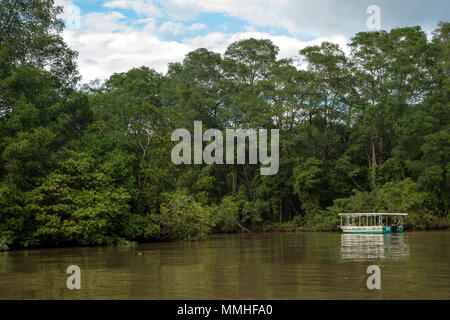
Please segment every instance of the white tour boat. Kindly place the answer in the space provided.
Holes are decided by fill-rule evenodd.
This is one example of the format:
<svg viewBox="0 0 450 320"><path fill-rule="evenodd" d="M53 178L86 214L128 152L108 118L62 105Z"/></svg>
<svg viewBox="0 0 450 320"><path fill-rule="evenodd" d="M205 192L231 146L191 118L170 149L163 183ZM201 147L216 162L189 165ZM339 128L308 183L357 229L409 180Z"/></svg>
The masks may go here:
<svg viewBox="0 0 450 320"><path fill-rule="evenodd" d="M340 229L345 233L380 233L403 232L403 217L408 215L405 213L342 213L338 215L341 217Z"/></svg>

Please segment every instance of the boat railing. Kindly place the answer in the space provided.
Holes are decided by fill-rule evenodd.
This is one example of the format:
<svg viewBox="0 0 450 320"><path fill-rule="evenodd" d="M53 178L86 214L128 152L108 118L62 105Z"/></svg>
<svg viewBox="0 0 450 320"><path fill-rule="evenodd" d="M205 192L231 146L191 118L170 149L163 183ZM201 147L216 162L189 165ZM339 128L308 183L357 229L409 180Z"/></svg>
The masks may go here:
<svg viewBox="0 0 450 320"><path fill-rule="evenodd" d="M341 227L363 227L380 226L399 225L403 225L403 217L408 215L406 213L340 213L341 223L340 222Z"/></svg>

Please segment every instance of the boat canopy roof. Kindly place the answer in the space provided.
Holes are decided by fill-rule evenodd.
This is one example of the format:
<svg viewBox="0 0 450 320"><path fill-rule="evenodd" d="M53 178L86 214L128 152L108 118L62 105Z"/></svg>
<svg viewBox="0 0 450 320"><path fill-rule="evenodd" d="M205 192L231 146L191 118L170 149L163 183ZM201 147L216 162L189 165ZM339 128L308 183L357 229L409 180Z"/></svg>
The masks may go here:
<svg viewBox="0 0 450 320"><path fill-rule="evenodd" d="M355 217L360 216L407 216L407 213L340 213L339 216Z"/></svg>

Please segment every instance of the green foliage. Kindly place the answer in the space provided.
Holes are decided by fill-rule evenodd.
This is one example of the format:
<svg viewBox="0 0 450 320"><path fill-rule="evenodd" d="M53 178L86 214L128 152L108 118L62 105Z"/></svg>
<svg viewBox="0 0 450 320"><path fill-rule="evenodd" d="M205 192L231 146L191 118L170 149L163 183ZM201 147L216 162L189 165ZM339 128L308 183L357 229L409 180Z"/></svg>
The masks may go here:
<svg viewBox="0 0 450 320"><path fill-rule="evenodd" d="M162 240L202 240L210 233L213 225L211 217L212 213L210 208L202 205L197 202L190 196L185 195L181 193L166 193L162 202L159 214L153 214L152 218L159 224L161 229L158 237Z"/></svg>
<svg viewBox="0 0 450 320"><path fill-rule="evenodd" d="M236 232L240 230L239 221L239 207L235 199L231 196L227 196L222 199L221 203L217 206L212 208L213 216L214 228L213 230L217 232L223 232L227 233L232 232Z"/></svg>
<svg viewBox="0 0 450 320"><path fill-rule="evenodd" d="M62 12L62 7L56 7L53 0L0 0L0 53L1 60L7 61L6 68L1 68L3 74L16 66L22 64L28 64L43 69L47 67L55 80L65 85L72 85L78 80L75 60L77 56L77 53L69 49L61 35L64 25L63 21L58 17ZM0 74L0 78L4 75Z"/></svg>
<svg viewBox="0 0 450 320"><path fill-rule="evenodd" d="M390 212L395 213L407 211L408 215L405 219L405 227L409 229L415 228L422 229L437 227L439 226L438 219L435 214L436 208L433 208L432 195L425 192L420 192L417 184L408 178L397 182L389 182L382 186L370 192L364 192L358 191L352 196L348 198L335 200L334 205L327 210L331 213L348 212ZM444 226L449 224L444 222Z"/></svg>
<svg viewBox="0 0 450 320"><path fill-rule="evenodd" d="M338 229L339 219L337 215L331 211L322 210L317 214L313 215L306 220L303 229L307 230L318 231L337 231Z"/></svg>
<svg viewBox="0 0 450 320"><path fill-rule="evenodd" d="M319 203L323 177L321 166L321 161L314 158L308 158L305 162L294 169L294 176L295 180L294 187L294 191L299 197L303 208L308 215L317 213L320 207L320 203Z"/></svg>
<svg viewBox="0 0 450 320"><path fill-rule="evenodd" d="M47 177L40 186L27 193L25 210L34 217L36 228L29 241L24 242L24 246L68 244L104 244L112 242L121 235L122 224L129 211L128 203L130 196L125 189L113 185L111 178L96 170L96 165L93 158L85 154L70 154L70 158L60 164L60 169Z"/></svg>
<svg viewBox="0 0 450 320"><path fill-rule="evenodd" d="M124 236L128 239L136 240L141 242L154 240L158 238L160 230L160 226L154 222L150 214L143 215L130 213L130 214L127 218L124 228Z"/></svg>

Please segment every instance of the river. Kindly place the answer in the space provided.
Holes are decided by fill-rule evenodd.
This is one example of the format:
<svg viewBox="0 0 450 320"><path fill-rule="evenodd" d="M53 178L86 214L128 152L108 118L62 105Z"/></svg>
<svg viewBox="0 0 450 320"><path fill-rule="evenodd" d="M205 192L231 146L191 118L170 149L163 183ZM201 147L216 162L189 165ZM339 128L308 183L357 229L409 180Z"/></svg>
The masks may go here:
<svg viewBox="0 0 450 320"><path fill-rule="evenodd" d="M368 235L304 232L237 234L212 235L208 241L199 242L151 243L125 247L86 247L24 250L0 252L0 299L450 299L450 231L427 231L423 232L406 232L402 234ZM69 276L66 272L69 265L78 265L81 271L81 290L69 290L65 283ZM381 273L381 289L368 290L366 283L368 277L367 268L372 265L379 266Z"/></svg>

